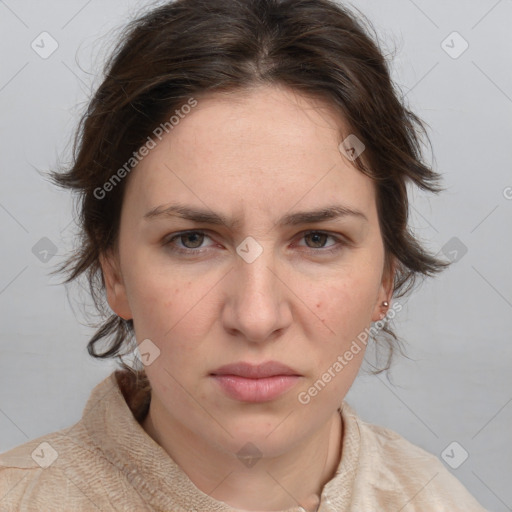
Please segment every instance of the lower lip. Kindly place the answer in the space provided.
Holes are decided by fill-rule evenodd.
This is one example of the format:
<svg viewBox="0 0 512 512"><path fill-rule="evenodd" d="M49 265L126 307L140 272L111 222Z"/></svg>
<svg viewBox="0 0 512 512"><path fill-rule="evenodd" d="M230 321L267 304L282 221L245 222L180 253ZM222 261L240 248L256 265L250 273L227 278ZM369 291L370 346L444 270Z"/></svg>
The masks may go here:
<svg viewBox="0 0 512 512"><path fill-rule="evenodd" d="M294 386L301 377L293 375L282 375L256 379L246 378L234 375L212 375L219 384L225 393L232 398L240 401L251 402L263 402L270 401L277 398L282 395Z"/></svg>

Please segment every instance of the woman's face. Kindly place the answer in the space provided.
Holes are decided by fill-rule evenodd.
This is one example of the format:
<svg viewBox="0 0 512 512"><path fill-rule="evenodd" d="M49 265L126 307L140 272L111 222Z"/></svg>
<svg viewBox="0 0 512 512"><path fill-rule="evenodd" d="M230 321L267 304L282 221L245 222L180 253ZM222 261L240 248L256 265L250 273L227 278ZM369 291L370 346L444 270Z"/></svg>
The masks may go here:
<svg viewBox="0 0 512 512"><path fill-rule="evenodd" d="M373 182L340 153L339 123L325 105L280 87L261 87L242 94L206 97L150 151L129 176L121 216L118 259L102 260L111 308L122 318L133 319L138 344L145 340L143 361L153 392L151 409L160 413L161 421L199 437L211 445L234 454L249 441L265 454L279 454L317 431L332 418L356 376L364 354L364 346L348 360L344 356L362 331L383 315L382 301L390 298L391 276L384 275L384 251L376 207L376 194ZM287 366L290 371L269 364L260 375L251 367L271 361ZM224 369L220 367L239 363L250 365ZM314 214L327 209L337 215Z"/></svg>

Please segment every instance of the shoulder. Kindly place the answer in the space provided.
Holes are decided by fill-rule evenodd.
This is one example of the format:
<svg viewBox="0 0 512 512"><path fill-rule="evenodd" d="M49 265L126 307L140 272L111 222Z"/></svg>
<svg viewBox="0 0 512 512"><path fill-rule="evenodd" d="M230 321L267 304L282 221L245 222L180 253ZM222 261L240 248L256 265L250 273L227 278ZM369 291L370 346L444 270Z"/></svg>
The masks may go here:
<svg viewBox="0 0 512 512"><path fill-rule="evenodd" d="M368 423L360 419L349 405L345 413L357 426L360 437L360 444L358 468L358 476L355 484L358 489L354 496L362 496L361 505L369 503L391 503L409 512L431 510L438 512L486 512L462 484L443 464L439 458L409 441L391 429Z"/></svg>
<svg viewBox="0 0 512 512"><path fill-rule="evenodd" d="M45 435L18 446L0 455L0 508L7 511L74 510L90 510L102 505L95 503L97 496L93 490L95 484L101 484L99 477L113 471L111 467L94 447L88 444L81 431L81 426L78 422L75 426ZM113 510L107 506L104 510ZM71 434L72 428L77 430Z"/></svg>
<svg viewBox="0 0 512 512"><path fill-rule="evenodd" d="M115 449L108 441L104 432L114 437L117 433L109 431L123 419L115 406L122 399L117 395L109 392L114 381L111 376L97 386L93 391L80 421L67 428L41 436L0 454L0 511L9 511L38 512L42 510L65 511L82 511L99 510L107 512L118 510L130 510L126 507L114 508L121 503L140 503L138 495L123 472L124 467L119 467L113 463L111 451ZM129 409L118 407L125 415ZM140 505L138 510L145 510L144 506Z"/></svg>

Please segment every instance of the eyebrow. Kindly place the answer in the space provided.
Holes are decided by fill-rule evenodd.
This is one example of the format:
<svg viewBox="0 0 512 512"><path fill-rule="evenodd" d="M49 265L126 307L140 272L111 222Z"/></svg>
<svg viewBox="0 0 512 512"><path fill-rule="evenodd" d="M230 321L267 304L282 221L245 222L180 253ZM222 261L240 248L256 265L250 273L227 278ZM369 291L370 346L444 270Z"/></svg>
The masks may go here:
<svg viewBox="0 0 512 512"><path fill-rule="evenodd" d="M194 208L178 204L173 205L161 205L151 209L142 217L146 220L150 220L158 218L169 218L176 217L202 224L223 225L231 229L236 229L240 227L240 219L230 219L221 214L207 210ZM306 211L287 214L278 221L277 225L282 226L292 226L304 224L310 224L347 217L356 217L368 222L368 219L363 212L341 205L331 205L318 210Z"/></svg>

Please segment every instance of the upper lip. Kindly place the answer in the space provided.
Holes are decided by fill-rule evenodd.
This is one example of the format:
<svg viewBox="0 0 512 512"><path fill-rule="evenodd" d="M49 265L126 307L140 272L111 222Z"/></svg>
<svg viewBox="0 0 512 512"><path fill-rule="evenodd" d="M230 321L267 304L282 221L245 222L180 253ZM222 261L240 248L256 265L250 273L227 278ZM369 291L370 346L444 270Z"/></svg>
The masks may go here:
<svg viewBox="0 0 512 512"><path fill-rule="evenodd" d="M239 362L222 366L210 373L213 375L233 375L248 378L262 378L285 375L301 375L291 368L277 361L268 361L258 364L253 364L246 362Z"/></svg>

